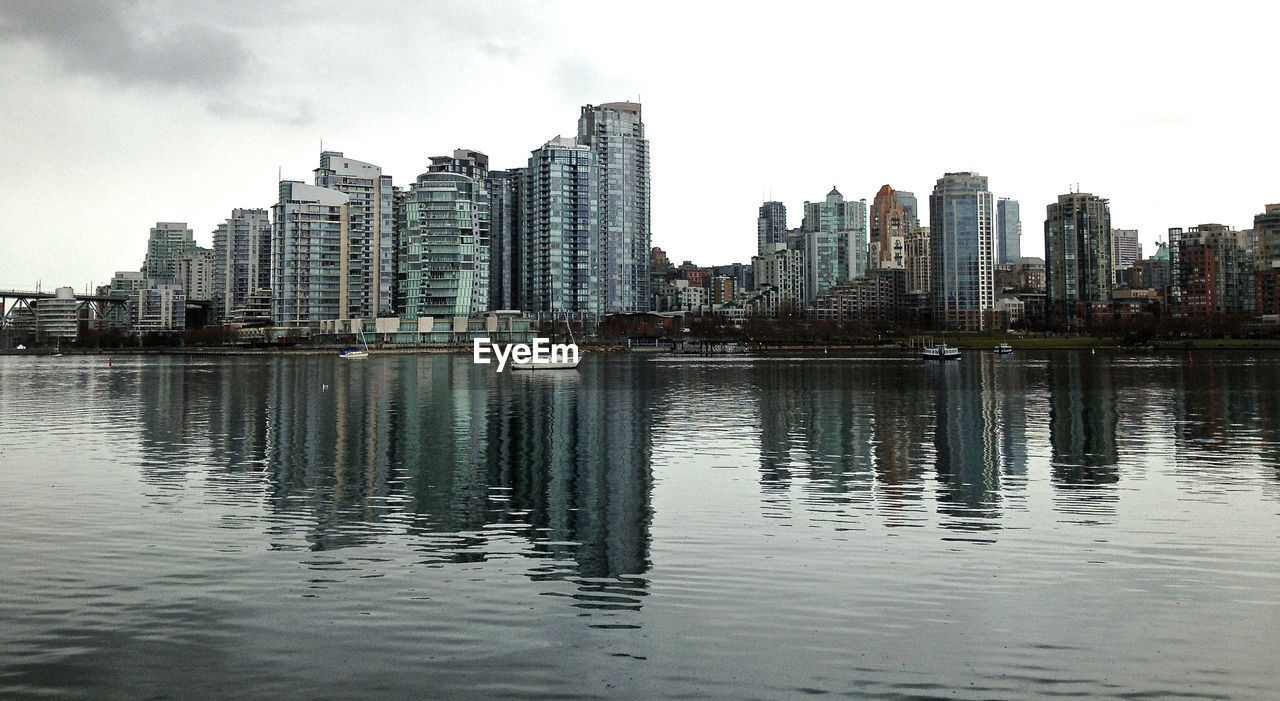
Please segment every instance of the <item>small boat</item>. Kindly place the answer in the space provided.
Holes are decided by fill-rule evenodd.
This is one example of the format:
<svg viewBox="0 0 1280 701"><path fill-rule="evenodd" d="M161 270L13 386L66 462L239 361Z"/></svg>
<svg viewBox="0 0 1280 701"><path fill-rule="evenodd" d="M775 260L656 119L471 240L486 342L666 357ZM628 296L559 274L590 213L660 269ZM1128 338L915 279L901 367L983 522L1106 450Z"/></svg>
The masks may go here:
<svg viewBox="0 0 1280 701"><path fill-rule="evenodd" d="M569 332L572 355L561 360L548 360L536 362L513 362L511 366L513 370L564 370L577 368L580 362L580 356L573 335L571 326L566 314L566 324ZM555 359L554 353L551 357Z"/></svg>
<svg viewBox="0 0 1280 701"><path fill-rule="evenodd" d="M1009 344L1005 343L1001 343L994 349L994 353L999 355L1010 354L1013 352L1013 348Z"/></svg>
<svg viewBox="0 0 1280 701"><path fill-rule="evenodd" d="M342 359L364 359L369 357L368 348L363 336L362 329L358 331L358 339L361 347L347 347L339 351L339 357Z"/></svg>
<svg viewBox="0 0 1280 701"><path fill-rule="evenodd" d="M521 363L512 363L511 366L513 370L529 370L531 371L542 370L573 369L579 366L580 359L573 359L564 361L544 362L535 363L531 362Z"/></svg>
<svg viewBox="0 0 1280 701"><path fill-rule="evenodd" d="M922 359L927 360L938 360L959 359L961 356L960 350L956 347L948 346L945 344L938 344L934 346L924 348L922 352Z"/></svg>

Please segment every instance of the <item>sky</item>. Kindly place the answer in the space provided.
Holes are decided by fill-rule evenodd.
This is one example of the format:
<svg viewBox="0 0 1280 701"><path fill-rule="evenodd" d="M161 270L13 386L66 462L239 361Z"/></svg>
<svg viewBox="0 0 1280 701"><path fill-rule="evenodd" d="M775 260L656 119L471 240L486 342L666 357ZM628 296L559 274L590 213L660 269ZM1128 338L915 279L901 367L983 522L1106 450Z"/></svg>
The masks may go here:
<svg viewBox="0 0 1280 701"><path fill-rule="evenodd" d="M1110 198L1113 228L1139 228L1146 256L1169 227L1215 222L1246 229L1267 202L1280 202L1273 39L1280 3L789 2L785 3L601 2L192 2L0 0L0 290L105 284L116 271L140 268L150 228L158 221L186 221L204 246L233 208L271 207L280 177L311 182L322 146L380 166L400 185L410 184L434 156L465 148L486 152L494 169L523 166L531 151L556 135L574 135L581 105L640 100L651 149L652 241L674 259L707 265L749 261L755 251L757 207L767 198L786 203L790 226L799 226L804 201L821 200L834 184L849 199L871 199L883 183L916 193L923 209L936 180L946 172L975 171L988 177L992 193L1021 201L1023 255L1042 255L1044 207L1072 188Z"/></svg>

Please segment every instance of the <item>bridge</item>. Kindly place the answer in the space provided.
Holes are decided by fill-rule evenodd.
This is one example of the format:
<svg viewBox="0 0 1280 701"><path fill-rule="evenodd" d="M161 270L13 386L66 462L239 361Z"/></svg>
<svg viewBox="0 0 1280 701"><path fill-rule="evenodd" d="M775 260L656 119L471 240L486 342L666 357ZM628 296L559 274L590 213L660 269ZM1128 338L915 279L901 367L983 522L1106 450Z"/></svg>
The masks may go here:
<svg viewBox="0 0 1280 701"><path fill-rule="evenodd" d="M32 303L57 298L53 292L0 289L0 327L7 328L12 324L12 312L25 308L34 315L35 307ZM131 297L124 295L74 294L78 311L87 305L90 319L106 319L116 308L123 314ZM207 300L186 300L186 307L189 313L195 313L200 321L196 324L202 327L212 308L212 302Z"/></svg>
<svg viewBox="0 0 1280 701"><path fill-rule="evenodd" d="M35 308L32 303L41 300L56 298L56 294L51 292L0 289L0 322L7 326L12 319L11 314L16 310L24 308L34 313ZM114 307L125 308L129 298L122 295L102 295L74 294L78 307L88 305L90 309L90 318L99 319L105 318Z"/></svg>

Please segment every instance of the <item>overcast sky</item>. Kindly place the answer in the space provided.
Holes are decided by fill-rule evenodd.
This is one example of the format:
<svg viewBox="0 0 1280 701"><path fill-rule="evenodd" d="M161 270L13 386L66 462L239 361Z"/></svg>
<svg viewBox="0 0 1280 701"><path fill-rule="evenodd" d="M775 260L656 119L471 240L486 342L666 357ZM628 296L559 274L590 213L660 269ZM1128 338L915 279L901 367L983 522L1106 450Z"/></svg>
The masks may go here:
<svg viewBox="0 0 1280 701"><path fill-rule="evenodd" d="M872 198L882 184L916 192L923 208L936 179L948 171L973 170L989 177L992 192L1021 201L1024 255L1042 255L1044 206L1073 186L1111 199L1113 227L1140 229L1146 254L1167 228L1215 221L1246 229L1266 202L1279 202L1275 32L1280 11L1275 3L872 3L346 2L0 2L0 288L106 283L115 271L140 267L149 229L156 221L187 221L202 245L211 245L213 228L236 207L271 207L278 175L311 182L321 145L379 165L403 185L425 170L427 158L463 147L487 152L495 169L523 165L531 151L556 134L574 135L581 104L641 100L652 157L653 242L677 261L747 262L754 252L757 207L765 197L786 203L791 226L798 226L804 200L819 200L835 184L848 199Z"/></svg>

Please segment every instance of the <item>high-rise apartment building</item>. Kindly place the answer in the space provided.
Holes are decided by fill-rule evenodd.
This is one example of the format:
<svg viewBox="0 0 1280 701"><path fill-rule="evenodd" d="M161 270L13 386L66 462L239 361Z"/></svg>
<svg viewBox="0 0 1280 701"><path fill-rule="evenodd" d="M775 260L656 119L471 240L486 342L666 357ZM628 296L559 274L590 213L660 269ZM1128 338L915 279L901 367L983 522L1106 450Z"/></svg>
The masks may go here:
<svg viewBox="0 0 1280 701"><path fill-rule="evenodd" d="M487 307L487 280L484 286L485 306L476 307L476 256L482 229L487 230L489 201L482 181L454 171L439 169L420 175L403 197L399 217L398 306L401 317L414 319L427 316L466 317Z"/></svg>
<svg viewBox="0 0 1280 701"><path fill-rule="evenodd" d="M916 228L920 227L919 211L917 199L914 193L900 190L895 190L893 194L895 202L902 207L907 224L912 228Z"/></svg>
<svg viewBox="0 0 1280 701"><path fill-rule="evenodd" d="M811 300L835 285L863 274L867 266L867 225L866 200L846 201L835 186L822 202L805 202L802 226L806 268L807 299Z"/></svg>
<svg viewBox="0 0 1280 701"><path fill-rule="evenodd" d="M472 231L474 242L472 293L469 307L472 314L490 310L491 280L490 194L487 187L489 156L477 151L458 149L450 156L432 157L429 172L459 174L471 179L474 184L467 196L470 203L469 208L475 217Z"/></svg>
<svg viewBox="0 0 1280 701"><path fill-rule="evenodd" d="M1254 313L1261 315L1273 315L1280 314L1280 204L1266 204L1263 213L1254 216L1255 251L1255 302Z"/></svg>
<svg viewBox="0 0 1280 701"><path fill-rule="evenodd" d="M944 329L983 330L987 324L987 312L994 309L993 283L995 204L985 176L970 172L947 173L938 180L930 197L930 277L934 324Z"/></svg>
<svg viewBox="0 0 1280 701"><path fill-rule="evenodd" d="M1267 204L1264 208L1264 212L1255 216L1254 221L1254 230L1256 239L1257 269L1261 271L1280 268L1280 204Z"/></svg>
<svg viewBox="0 0 1280 701"><path fill-rule="evenodd" d="M486 180L486 188L490 195L489 248L489 271L490 307L494 309L520 309L521 242L520 233L524 167L507 170L489 171Z"/></svg>
<svg viewBox="0 0 1280 701"><path fill-rule="evenodd" d="M775 299L771 307L775 312L781 309L799 310L808 304L806 277L807 273L803 251L792 248L788 248L785 243L773 243L772 249L752 258L753 278L757 289L772 289Z"/></svg>
<svg viewBox="0 0 1280 701"><path fill-rule="evenodd" d="M158 222L150 230L144 267L145 278L174 281L179 278L179 261L188 248L195 246L192 230L183 222Z"/></svg>
<svg viewBox="0 0 1280 701"><path fill-rule="evenodd" d="M1058 196L1058 202L1048 205L1045 224L1046 310L1051 323L1061 323L1071 327L1088 323L1095 305L1111 303L1114 277L1112 259L1111 223L1108 200L1088 193L1074 192Z"/></svg>
<svg viewBox="0 0 1280 701"><path fill-rule="evenodd" d="M914 225L908 231L904 239L905 265L907 272L906 284L907 292L929 294L931 290L931 258L930 254L931 236L931 228Z"/></svg>
<svg viewBox="0 0 1280 701"><path fill-rule="evenodd" d="M236 310L243 307L251 295L270 286L271 243L271 223L267 209L233 209L229 218L217 226L214 233L213 299L218 317L225 320Z"/></svg>
<svg viewBox="0 0 1280 701"><path fill-rule="evenodd" d="M649 256L651 244L649 143L645 137L640 104L631 101L582 106L578 127L578 143L588 147L596 155L600 167L599 214L601 237L601 287L603 298L603 313L630 313L647 311L649 303Z"/></svg>
<svg viewBox="0 0 1280 701"><path fill-rule="evenodd" d="M1112 264L1116 275L1115 282L1119 283L1121 272L1127 269L1142 259L1142 248L1137 229L1112 229Z"/></svg>
<svg viewBox="0 0 1280 701"><path fill-rule="evenodd" d="M214 289L214 270L215 262L213 249L204 248L193 245L185 250L178 262L178 281L184 286L186 300L208 301L212 300Z"/></svg>
<svg viewBox="0 0 1280 701"><path fill-rule="evenodd" d="M874 197L870 214L869 268L904 268L906 260L906 237L912 226L902 202L897 198L894 189L885 184Z"/></svg>
<svg viewBox="0 0 1280 701"><path fill-rule="evenodd" d="M1020 207L1018 201L1007 198L1000 198L997 203L996 258L996 263L1016 264L1021 256L1020 242L1021 234Z"/></svg>
<svg viewBox="0 0 1280 701"><path fill-rule="evenodd" d="M785 243L787 231L786 208L784 203L776 201L763 202L759 209L758 222L757 255L763 255L772 250L772 244L779 243Z"/></svg>
<svg viewBox="0 0 1280 701"><path fill-rule="evenodd" d="M341 192L348 196L348 233L340 251L342 260L341 295L344 307L342 318L368 318L393 314L395 274L394 217L392 177L383 175L379 166L348 158L338 151L323 151L320 157L320 166L314 172L316 186Z"/></svg>
<svg viewBox="0 0 1280 701"><path fill-rule="evenodd" d="M605 310L602 287L602 214L600 205L603 165L593 149L572 139L556 137L532 152L523 180L523 204L521 212L521 309L544 318L571 316L598 318ZM648 237L646 228L643 270L646 278L639 289L648 290ZM647 222L647 165L645 166L645 218Z"/></svg>
<svg viewBox="0 0 1280 701"><path fill-rule="evenodd" d="M130 301L131 321L134 331L141 333L168 332L182 332L186 325L185 309L186 297L184 288L172 278L149 278L134 293L134 298Z"/></svg>
<svg viewBox="0 0 1280 701"><path fill-rule="evenodd" d="M1251 254L1245 240L1245 233L1221 224L1210 223L1188 228L1183 232L1180 243L1180 257L1195 247L1207 249L1212 259L1212 274L1205 280L1194 281L1198 285L1208 284L1213 287L1212 304L1207 310L1212 314L1252 314L1254 310L1254 275L1257 259L1256 254ZM1180 273L1197 270L1196 266L1181 264ZM1184 291L1192 286L1193 281L1182 276Z"/></svg>
<svg viewBox="0 0 1280 701"><path fill-rule="evenodd" d="M1181 292L1182 288L1181 279L1180 264L1181 240L1183 231L1181 227L1170 227L1167 231L1168 239L1167 246L1170 274L1170 278L1166 298L1166 303L1170 312L1174 314L1181 314Z"/></svg>
<svg viewBox="0 0 1280 701"><path fill-rule="evenodd" d="M348 267L351 257L349 250L349 195L335 190L287 180L279 182L279 200L273 207L271 270L271 316L276 325L303 325L313 322L350 318Z"/></svg>

